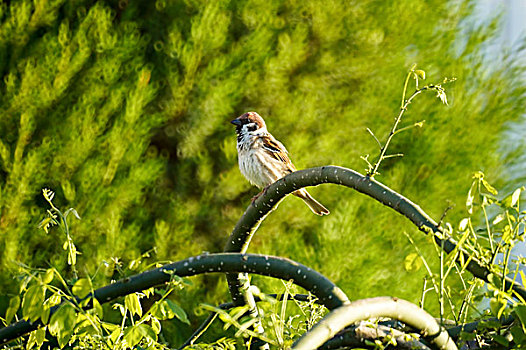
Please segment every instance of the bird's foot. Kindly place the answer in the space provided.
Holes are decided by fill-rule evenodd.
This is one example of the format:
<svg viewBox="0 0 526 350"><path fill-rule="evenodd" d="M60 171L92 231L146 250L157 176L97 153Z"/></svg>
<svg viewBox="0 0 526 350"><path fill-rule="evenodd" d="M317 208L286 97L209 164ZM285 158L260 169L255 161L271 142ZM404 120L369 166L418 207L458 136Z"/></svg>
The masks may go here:
<svg viewBox="0 0 526 350"><path fill-rule="evenodd" d="M267 191L269 186L266 186L264 189L253 197L252 198L252 203L253 205L255 201L261 196L265 194L266 194Z"/></svg>

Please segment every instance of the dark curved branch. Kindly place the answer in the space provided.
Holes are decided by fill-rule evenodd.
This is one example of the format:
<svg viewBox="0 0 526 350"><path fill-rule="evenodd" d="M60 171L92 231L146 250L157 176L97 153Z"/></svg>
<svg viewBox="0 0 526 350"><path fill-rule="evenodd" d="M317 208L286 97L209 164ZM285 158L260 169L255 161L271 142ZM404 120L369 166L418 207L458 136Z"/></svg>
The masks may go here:
<svg viewBox="0 0 526 350"><path fill-rule="evenodd" d="M327 350L347 348L355 348L378 349L378 347L375 343L375 340L381 340L387 338L387 337L392 338L396 341L395 349L410 350L430 350L430 348L425 344L414 339L408 338L408 334L396 329L388 325L379 324L372 327L368 324L363 324L363 323L356 326L350 326L341 332L318 348L320 350Z"/></svg>
<svg viewBox="0 0 526 350"><path fill-rule="evenodd" d="M291 280L297 285L309 291L319 299L320 303L330 309L334 309L350 302L347 296L333 283L321 274L297 262L284 258L270 256L250 254L220 253L222 254L209 254L192 257L123 279L117 282L94 291L94 297L102 304L123 296L169 282L173 275L185 277L206 273L243 272L264 275L286 280ZM7 342L42 326L41 320L35 322L21 321L4 328L0 329L0 344ZM61 305L54 307L52 313Z"/></svg>
<svg viewBox="0 0 526 350"><path fill-rule="evenodd" d="M395 328L401 325L399 322L391 321L379 322L374 328L367 325L361 324L354 326L347 327L345 330L326 342L319 348L325 350L355 347L376 349L376 347L367 343L366 340L372 341L390 336L395 337L398 349L419 350L430 350L426 345L416 340L407 339L407 334ZM194 344L197 339L210 325L216 319L217 313L211 312L207 318L194 332L184 344L179 347L179 350L183 349ZM288 295L288 301L300 301L307 302L312 300L312 296L305 294ZM224 310L228 310L236 306L233 302L227 302L217 306L218 309ZM268 297L275 298L278 302L283 300L284 294L267 294ZM255 302L262 302L261 298L256 295ZM314 302L319 301L315 298Z"/></svg>
<svg viewBox="0 0 526 350"><path fill-rule="evenodd" d="M508 326L513 322L515 318L511 316L504 317L500 319L494 318L484 319L477 321L459 325L451 327L447 329L448 334L454 339L456 339L460 336L462 332L469 333L473 333L487 322L496 322L500 323L500 325L504 326Z"/></svg>
<svg viewBox="0 0 526 350"><path fill-rule="evenodd" d="M399 326L393 321L384 321L379 323L374 327L360 324L356 326L351 326L342 331L319 347L320 350L327 350L354 347L368 348L375 349L377 346L369 345L364 340L372 341L389 336L394 336L397 344L397 348L404 349L408 349L429 350L427 345L416 340L407 340L407 334L397 329ZM482 320L448 328L446 330L450 337L455 340L459 337L461 332L473 333L486 320ZM180 350L188 346L193 345L199 334L211 324L215 318L217 314L212 311L207 318L184 344L179 347ZM304 294L289 295L289 301L310 301L312 296ZM510 325L514 318L510 316L502 320L494 318L489 321L497 321L504 325ZM223 310L229 310L235 306L233 302L226 302L216 307ZM268 296L274 298L279 301L283 299L283 294L268 294ZM256 296L254 301L261 302L260 298Z"/></svg>
<svg viewBox="0 0 526 350"><path fill-rule="evenodd" d="M308 350L318 348L347 326L356 322L372 318L387 317L399 320L412 327L421 330L421 334L440 349L451 350L457 350L457 347L446 331L440 327L435 319L425 311L414 304L401 299L386 297L377 297L379 298L363 299L343 306L330 312L327 316L306 333L294 344L293 349L300 350Z"/></svg>
<svg viewBox="0 0 526 350"><path fill-rule="evenodd" d="M452 252L457 247L457 243L454 239L445 237L444 230L416 204L386 186L371 178L363 175L353 170L335 166L324 166L294 172L270 185L266 191L248 207L243 215L236 225L225 247L224 252L246 252L252 237L262 221L284 196L300 188L328 183L337 184L352 188L361 193L365 194L405 216L421 231L427 234L432 232L438 245L448 253ZM488 282L489 269L484 267L480 261L470 256L465 250L460 248L458 261L468 261L467 269L476 277ZM242 302L242 296L239 292L239 284L235 275L227 275L230 291L234 302ZM526 299L526 289L508 277L505 277L506 289L512 288L517 294Z"/></svg>
<svg viewBox="0 0 526 350"><path fill-rule="evenodd" d="M380 322L374 327L360 325L347 327L344 331L339 333L334 337L323 344L319 349L324 350L336 349L352 347L375 348L375 346L369 345L365 342L366 339L371 341L388 336L395 336L397 344L397 348L406 349L414 349L425 350L429 349L426 345L415 340L406 340L406 334L396 329L399 327L392 323L395 321ZM461 332L473 333L485 320L482 320L452 327L446 330L450 337L454 340L458 338ZM193 344L203 330L209 327L210 323L215 319L216 313L211 312L207 319L196 329L192 335L179 349L182 349ZM289 295L289 301L302 301L306 302L311 300L312 296L304 294ZM223 310L229 310L235 306L233 302L226 302L216 307ZM283 298L283 294L268 294L269 297L274 298L280 302ZM514 320L511 316L500 321L504 325L509 325ZM260 298L256 296L254 301L261 302ZM499 321L498 319L489 319L492 321Z"/></svg>

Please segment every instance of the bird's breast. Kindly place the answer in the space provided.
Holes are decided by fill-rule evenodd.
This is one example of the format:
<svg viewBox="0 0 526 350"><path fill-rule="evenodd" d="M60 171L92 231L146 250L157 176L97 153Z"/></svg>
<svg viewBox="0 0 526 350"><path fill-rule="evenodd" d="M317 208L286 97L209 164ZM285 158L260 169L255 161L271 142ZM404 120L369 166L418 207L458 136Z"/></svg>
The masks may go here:
<svg viewBox="0 0 526 350"><path fill-rule="evenodd" d="M238 150L238 162L241 173L254 185L260 188L264 188L278 179L282 176L280 169L273 164L274 160L268 153L264 151L260 144L259 146L256 140L251 140L248 142L238 142L237 148Z"/></svg>

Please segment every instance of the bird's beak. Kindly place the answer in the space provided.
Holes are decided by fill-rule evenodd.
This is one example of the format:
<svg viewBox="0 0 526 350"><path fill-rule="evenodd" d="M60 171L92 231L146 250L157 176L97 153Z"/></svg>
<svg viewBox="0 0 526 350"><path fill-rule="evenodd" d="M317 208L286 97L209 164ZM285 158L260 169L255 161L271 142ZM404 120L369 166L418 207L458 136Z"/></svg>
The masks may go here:
<svg viewBox="0 0 526 350"><path fill-rule="evenodd" d="M229 122L237 126L241 126L242 124L240 120L236 118L237 119L235 119Z"/></svg>

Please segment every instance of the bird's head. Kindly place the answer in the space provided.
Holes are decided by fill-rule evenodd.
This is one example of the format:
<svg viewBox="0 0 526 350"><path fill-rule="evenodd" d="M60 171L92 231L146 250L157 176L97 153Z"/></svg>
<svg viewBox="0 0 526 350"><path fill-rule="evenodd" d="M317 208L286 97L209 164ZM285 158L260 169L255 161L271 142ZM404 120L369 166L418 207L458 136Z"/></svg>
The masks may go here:
<svg viewBox="0 0 526 350"><path fill-rule="evenodd" d="M266 125L262 117L258 113L254 112L248 112L243 114L230 122L235 125L237 134L257 134L261 132L266 132Z"/></svg>

